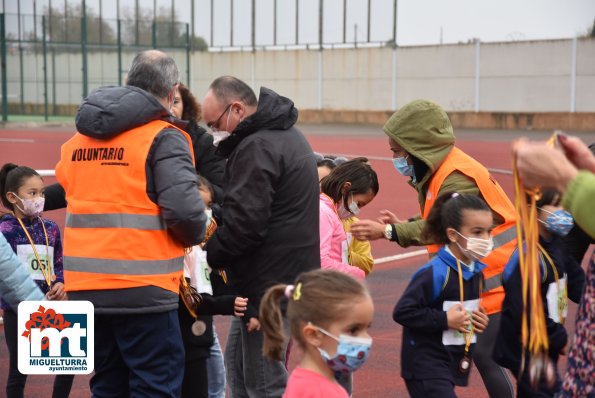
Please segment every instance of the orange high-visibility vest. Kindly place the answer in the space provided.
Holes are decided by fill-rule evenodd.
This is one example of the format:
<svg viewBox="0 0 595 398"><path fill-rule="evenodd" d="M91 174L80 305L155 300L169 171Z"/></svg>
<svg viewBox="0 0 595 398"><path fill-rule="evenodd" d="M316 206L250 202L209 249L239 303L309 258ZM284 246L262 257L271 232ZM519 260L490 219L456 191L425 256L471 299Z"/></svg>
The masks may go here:
<svg viewBox="0 0 595 398"><path fill-rule="evenodd" d="M487 265L483 272L485 283L480 302L489 314L500 312L504 295L504 290L502 286L502 274L505 266L517 245L515 222L516 218L515 208L501 187L492 177L486 168L474 159L459 149L454 147L431 178L426 196L425 206L422 210L422 219L427 219L435 200L446 177L456 170L475 181L480 191L481 195L493 212L497 213L505 222L493 229L494 251L481 261ZM428 253L436 253L441 245L427 245Z"/></svg>
<svg viewBox="0 0 595 398"><path fill-rule="evenodd" d="M155 286L177 293L179 289L179 280L183 270L184 246L169 233L158 206L147 195L146 162L149 151L156 135L165 128L177 128L163 121L153 121L147 124L120 134L108 140L98 140L77 133L61 147L61 159L56 168L56 177L66 191L67 211L64 233L64 280L68 291L103 290ZM181 130L188 142L192 154L191 138Z"/></svg>

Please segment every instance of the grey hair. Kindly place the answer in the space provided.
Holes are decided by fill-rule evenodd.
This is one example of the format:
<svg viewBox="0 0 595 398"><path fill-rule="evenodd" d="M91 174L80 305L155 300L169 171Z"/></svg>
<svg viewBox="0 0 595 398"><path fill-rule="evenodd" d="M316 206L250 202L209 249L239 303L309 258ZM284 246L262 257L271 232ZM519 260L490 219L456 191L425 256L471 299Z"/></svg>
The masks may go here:
<svg viewBox="0 0 595 398"><path fill-rule="evenodd" d="M167 97L177 83L179 83L179 72L174 59L165 53L157 50L149 50L138 53L135 57L129 70L126 84L132 86L140 88L161 99Z"/></svg>
<svg viewBox="0 0 595 398"><path fill-rule="evenodd" d="M239 79L232 76L221 76L213 81L210 86L210 87L218 101L224 104L228 104L234 101L240 101L249 106L257 106L257 99L254 92L246 83Z"/></svg>

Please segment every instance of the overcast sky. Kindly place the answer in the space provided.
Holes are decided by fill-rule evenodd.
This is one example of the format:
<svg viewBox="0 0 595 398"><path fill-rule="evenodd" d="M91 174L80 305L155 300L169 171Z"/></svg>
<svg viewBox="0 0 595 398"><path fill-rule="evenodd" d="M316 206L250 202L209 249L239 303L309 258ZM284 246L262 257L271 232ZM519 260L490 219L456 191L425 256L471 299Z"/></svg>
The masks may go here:
<svg viewBox="0 0 595 398"><path fill-rule="evenodd" d="M483 41L499 41L568 38L585 33L595 18L595 0L398 0L397 41L399 45L412 45L465 42L475 37ZM250 45L251 19L251 0L214 0L214 45L226 45L230 44L230 1L234 1L234 45ZM389 41L393 34L393 0L371 0L371 41ZM316 43L318 39L318 16L319 0L299 0L299 43ZM357 41L362 42L367 40L367 0L347 0L347 41L353 42L357 31ZM295 44L295 16L296 0L277 0L277 44ZM343 42L343 0L324 0L324 42ZM273 5L275 0L256 0L256 44L273 44ZM155 2L158 8L170 10L173 3L178 20L191 23L191 0L138 0L141 7L153 10ZM195 33L210 42L210 0L195 0ZM116 19L117 0L87 0L87 7L98 13L101 3L103 18ZM39 13L49 5L49 0L20 0L21 14L32 14L34 2ZM135 0L119 0L121 16L134 10ZM16 13L18 0L1 0L6 13ZM53 8L63 8L66 1L70 4L81 4L80 0L51 0Z"/></svg>

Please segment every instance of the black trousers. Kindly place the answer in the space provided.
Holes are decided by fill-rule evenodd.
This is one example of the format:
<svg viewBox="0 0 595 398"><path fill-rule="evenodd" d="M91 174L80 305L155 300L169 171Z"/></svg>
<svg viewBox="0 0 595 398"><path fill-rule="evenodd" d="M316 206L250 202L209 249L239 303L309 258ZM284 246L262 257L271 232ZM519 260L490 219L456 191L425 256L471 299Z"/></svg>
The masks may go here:
<svg viewBox="0 0 595 398"><path fill-rule="evenodd" d="M9 353L9 368L8 377L6 385L6 394L7 398L23 398L27 376L19 372L18 367L18 317L17 313L11 310L5 310L3 314L5 339ZM53 387L52 398L68 398L73 383L74 375L56 375Z"/></svg>
<svg viewBox="0 0 595 398"><path fill-rule="evenodd" d="M422 380L406 379L405 382L410 397L415 398L431 398L435 397L446 398L457 398L454 391L455 387L451 381L444 379L428 379Z"/></svg>

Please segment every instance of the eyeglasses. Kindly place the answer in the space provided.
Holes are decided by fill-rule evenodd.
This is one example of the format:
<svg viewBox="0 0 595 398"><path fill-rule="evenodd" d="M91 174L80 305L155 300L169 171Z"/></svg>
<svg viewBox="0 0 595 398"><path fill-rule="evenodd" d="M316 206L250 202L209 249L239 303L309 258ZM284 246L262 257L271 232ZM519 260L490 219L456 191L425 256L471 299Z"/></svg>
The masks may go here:
<svg viewBox="0 0 595 398"><path fill-rule="evenodd" d="M225 115L230 108L232 104L233 103L230 103L215 121L210 123L207 123L207 127L213 131L218 131L219 129L219 122L221 118Z"/></svg>

